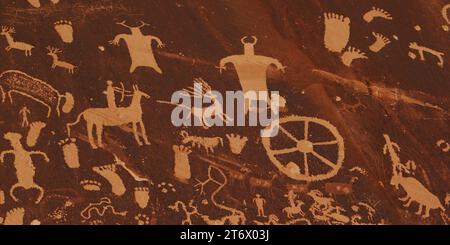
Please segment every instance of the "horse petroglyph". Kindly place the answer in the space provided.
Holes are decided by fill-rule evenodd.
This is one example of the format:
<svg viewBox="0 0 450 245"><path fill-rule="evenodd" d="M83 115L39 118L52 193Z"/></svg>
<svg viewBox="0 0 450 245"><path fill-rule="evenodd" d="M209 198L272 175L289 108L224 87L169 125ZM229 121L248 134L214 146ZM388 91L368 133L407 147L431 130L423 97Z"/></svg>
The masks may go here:
<svg viewBox="0 0 450 245"><path fill-rule="evenodd" d="M85 110L79 114L75 122L71 123L67 123L66 128L70 138L71 132L71 127L77 124L82 119L86 120L88 138L90 144L93 149L96 149L103 146L102 134L104 126L119 126L131 123L133 128L134 137L138 145L143 145L138 134L138 126L140 126L143 139L145 144L149 145L150 143L147 137L145 126L142 119L141 98L150 98L149 95L139 90L138 86L136 84L133 88L133 96L130 104L128 107L108 108L90 108ZM95 143L93 133L94 127L95 125L97 140L97 144Z"/></svg>

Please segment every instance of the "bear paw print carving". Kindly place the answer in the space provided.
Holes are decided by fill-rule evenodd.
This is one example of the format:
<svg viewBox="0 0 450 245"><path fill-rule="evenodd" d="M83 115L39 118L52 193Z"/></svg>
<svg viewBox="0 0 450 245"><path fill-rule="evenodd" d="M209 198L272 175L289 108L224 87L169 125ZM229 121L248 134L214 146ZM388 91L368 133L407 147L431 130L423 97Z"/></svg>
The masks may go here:
<svg viewBox="0 0 450 245"><path fill-rule="evenodd" d="M56 31L64 43L72 43L73 41L73 31L72 22L67 20L59 20L54 23L54 27Z"/></svg>

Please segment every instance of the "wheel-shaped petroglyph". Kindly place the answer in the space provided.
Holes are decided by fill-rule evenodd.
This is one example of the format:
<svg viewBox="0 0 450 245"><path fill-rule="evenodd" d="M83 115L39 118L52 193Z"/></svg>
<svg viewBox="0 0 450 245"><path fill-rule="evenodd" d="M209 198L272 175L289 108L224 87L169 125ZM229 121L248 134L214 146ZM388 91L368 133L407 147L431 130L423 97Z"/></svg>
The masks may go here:
<svg viewBox="0 0 450 245"><path fill-rule="evenodd" d="M262 143L266 151L269 158L272 162L282 173L295 180L311 182L312 181L321 181L335 176L341 167L344 159L344 142L342 137L334 126L327 121L317 118L292 115L279 119L279 135L273 138L266 137L262 138ZM311 131L312 126L324 128L331 133L332 138L325 140L315 141L310 137L316 133ZM277 137L283 137L281 135L288 137L295 145L285 148L275 148L273 144ZM281 156L294 153L298 155L300 153L301 156L298 162L290 161L286 164L281 160ZM303 135L298 136L288 130L286 124L292 126L303 125ZM330 152L329 147L332 147L334 152ZM327 150L321 149L324 145ZM330 159L333 154L335 159Z"/></svg>

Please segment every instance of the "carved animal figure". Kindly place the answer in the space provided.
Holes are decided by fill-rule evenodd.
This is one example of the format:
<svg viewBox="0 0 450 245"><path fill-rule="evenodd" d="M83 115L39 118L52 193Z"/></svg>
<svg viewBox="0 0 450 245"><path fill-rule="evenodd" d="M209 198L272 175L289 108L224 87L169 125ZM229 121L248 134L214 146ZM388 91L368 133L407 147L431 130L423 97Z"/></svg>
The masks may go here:
<svg viewBox="0 0 450 245"><path fill-rule="evenodd" d="M299 214L302 216L304 216L305 215L301 208L304 204L305 203L299 200L296 200L297 195L292 191L289 191L287 195L287 196L289 203L290 206L282 209L282 212L286 214L289 219L293 218L293 215L298 214Z"/></svg>
<svg viewBox="0 0 450 245"><path fill-rule="evenodd" d="M405 202L404 207L409 207L413 201L419 204L419 208L416 214L426 218L430 216L430 209L440 209L445 214L445 209L441 203L438 197L432 193L421 183L417 179L413 177L403 177L406 167L402 162L401 164L397 151L400 152L400 147L395 143L391 141L390 137L386 134L383 134L386 141L383 152L390 155L393 164L392 173L390 184L398 190L400 186L403 188L406 193L406 196L402 198L399 198L400 201ZM425 210L424 214L422 214L424 207Z"/></svg>
<svg viewBox="0 0 450 245"><path fill-rule="evenodd" d="M16 70L8 70L0 74L0 92L2 96L2 102L5 102L6 95L8 95L10 102L13 103L12 96L12 92L29 98L47 107L48 108L47 117L50 117L53 108L56 110L58 117L60 113L61 98L65 98L65 102L62 106L62 111L65 113L69 113L73 109L74 101L72 94L66 93L63 95L46 82L33 77L23 72Z"/></svg>
<svg viewBox="0 0 450 245"><path fill-rule="evenodd" d="M287 215L287 218L293 218L293 215L297 214L304 215L304 214L302 210L302 206L304 206L304 203L298 200L297 199L295 206L292 206L284 208L283 209L282 211Z"/></svg>
<svg viewBox="0 0 450 245"><path fill-rule="evenodd" d="M444 60L443 56L446 55L442 52L440 52L424 46L419 45L415 42L412 42L409 44L409 48L413 50L417 50L419 52L419 56L421 61L425 61L425 57L424 54L425 52L431 54L437 58L438 60L437 65L441 67L445 66L444 65ZM414 57L416 56L411 56Z"/></svg>
<svg viewBox="0 0 450 245"><path fill-rule="evenodd" d="M202 147L206 150L206 154L210 152L214 153L214 148L218 147L220 143L220 146L223 146L223 139L220 137L205 137L191 136L184 130L180 132L180 134L182 138L182 144L186 144L190 143L192 147L198 147L198 148Z"/></svg>
<svg viewBox="0 0 450 245"><path fill-rule="evenodd" d="M8 45L5 49L6 51L10 51L11 49L15 49L20 50L25 52L25 56L31 56L31 51L34 47L35 46L22 42L18 42L13 40L12 34L15 33L15 28L11 27L3 26L2 25L0 35L5 36Z"/></svg>
<svg viewBox="0 0 450 245"><path fill-rule="evenodd" d="M142 118L141 97L150 98L149 95L139 90L138 86L133 86L133 94L131 104L127 107L119 107L115 109L105 108L90 108L85 110L79 114L75 122L66 124L68 134L70 138L70 127L80 122L81 118L85 119L87 126L87 132L90 144L93 149L97 149L99 147L103 147L102 137L103 127L106 126L118 126L132 123L133 131L136 142L140 145L143 145L138 135L137 126L139 125L141 129L143 140L146 145L150 144L147 137L144 123L143 122ZM93 132L94 126L96 127L97 141L98 147L94 142Z"/></svg>
<svg viewBox="0 0 450 245"><path fill-rule="evenodd" d="M57 68L55 67L60 67L67 70L70 74L73 74L74 72L74 68L76 68L77 67L67 62L59 60L58 54L63 52L60 49L53 47L48 46L47 49L49 52L48 51L47 55L51 56L53 61L52 65L52 69Z"/></svg>
<svg viewBox="0 0 450 245"><path fill-rule="evenodd" d="M253 193L256 188L260 188L267 189L268 191L269 196L271 196L273 195L272 191L273 181L280 176L277 175L279 174L273 174L271 178L272 179L265 179L254 177L250 177L249 179L249 183L252 191Z"/></svg>

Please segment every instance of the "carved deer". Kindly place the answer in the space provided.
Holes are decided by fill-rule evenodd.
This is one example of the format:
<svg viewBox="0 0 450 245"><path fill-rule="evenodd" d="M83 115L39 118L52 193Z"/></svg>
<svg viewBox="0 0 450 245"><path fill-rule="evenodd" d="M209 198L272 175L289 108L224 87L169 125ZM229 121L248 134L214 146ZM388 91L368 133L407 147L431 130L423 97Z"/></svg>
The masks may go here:
<svg viewBox="0 0 450 245"><path fill-rule="evenodd" d="M11 27L3 26L2 25L0 35L5 36L8 45L5 49L6 51L10 51L11 49L15 49L25 51L25 56L31 56L31 51L34 47L35 46L22 42L18 42L13 40L12 34L15 33L15 28Z"/></svg>
<svg viewBox="0 0 450 245"><path fill-rule="evenodd" d="M409 173L408 169L405 164L401 163L398 154L400 147L395 143L391 141L389 135L383 134L386 141L383 151L384 154L389 154L392 161L392 175L390 183L393 186L398 190L400 186L403 188L406 193L406 196L402 198L399 198L400 201L405 202L404 207L409 207L413 201L419 203L419 208L416 214L421 215L423 219L429 217L431 209L439 209L442 211L441 215L445 213L445 209L441 203L438 197L432 193L421 183L417 179L413 177L404 177L403 174L405 173ZM423 215L422 213L425 207L425 212Z"/></svg>
<svg viewBox="0 0 450 245"><path fill-rule="evenodd" d="M62 53L63 52L59 49L54 47L48 46L47 49L49 52L46 54L52 57L53 61L52 65L52 69L57 68L55 67L60 67L67 70L70 74L73 74L74 72L74 68L76 68L76 66L64 61L60 61L58 55L60 53Z"/></svg>

